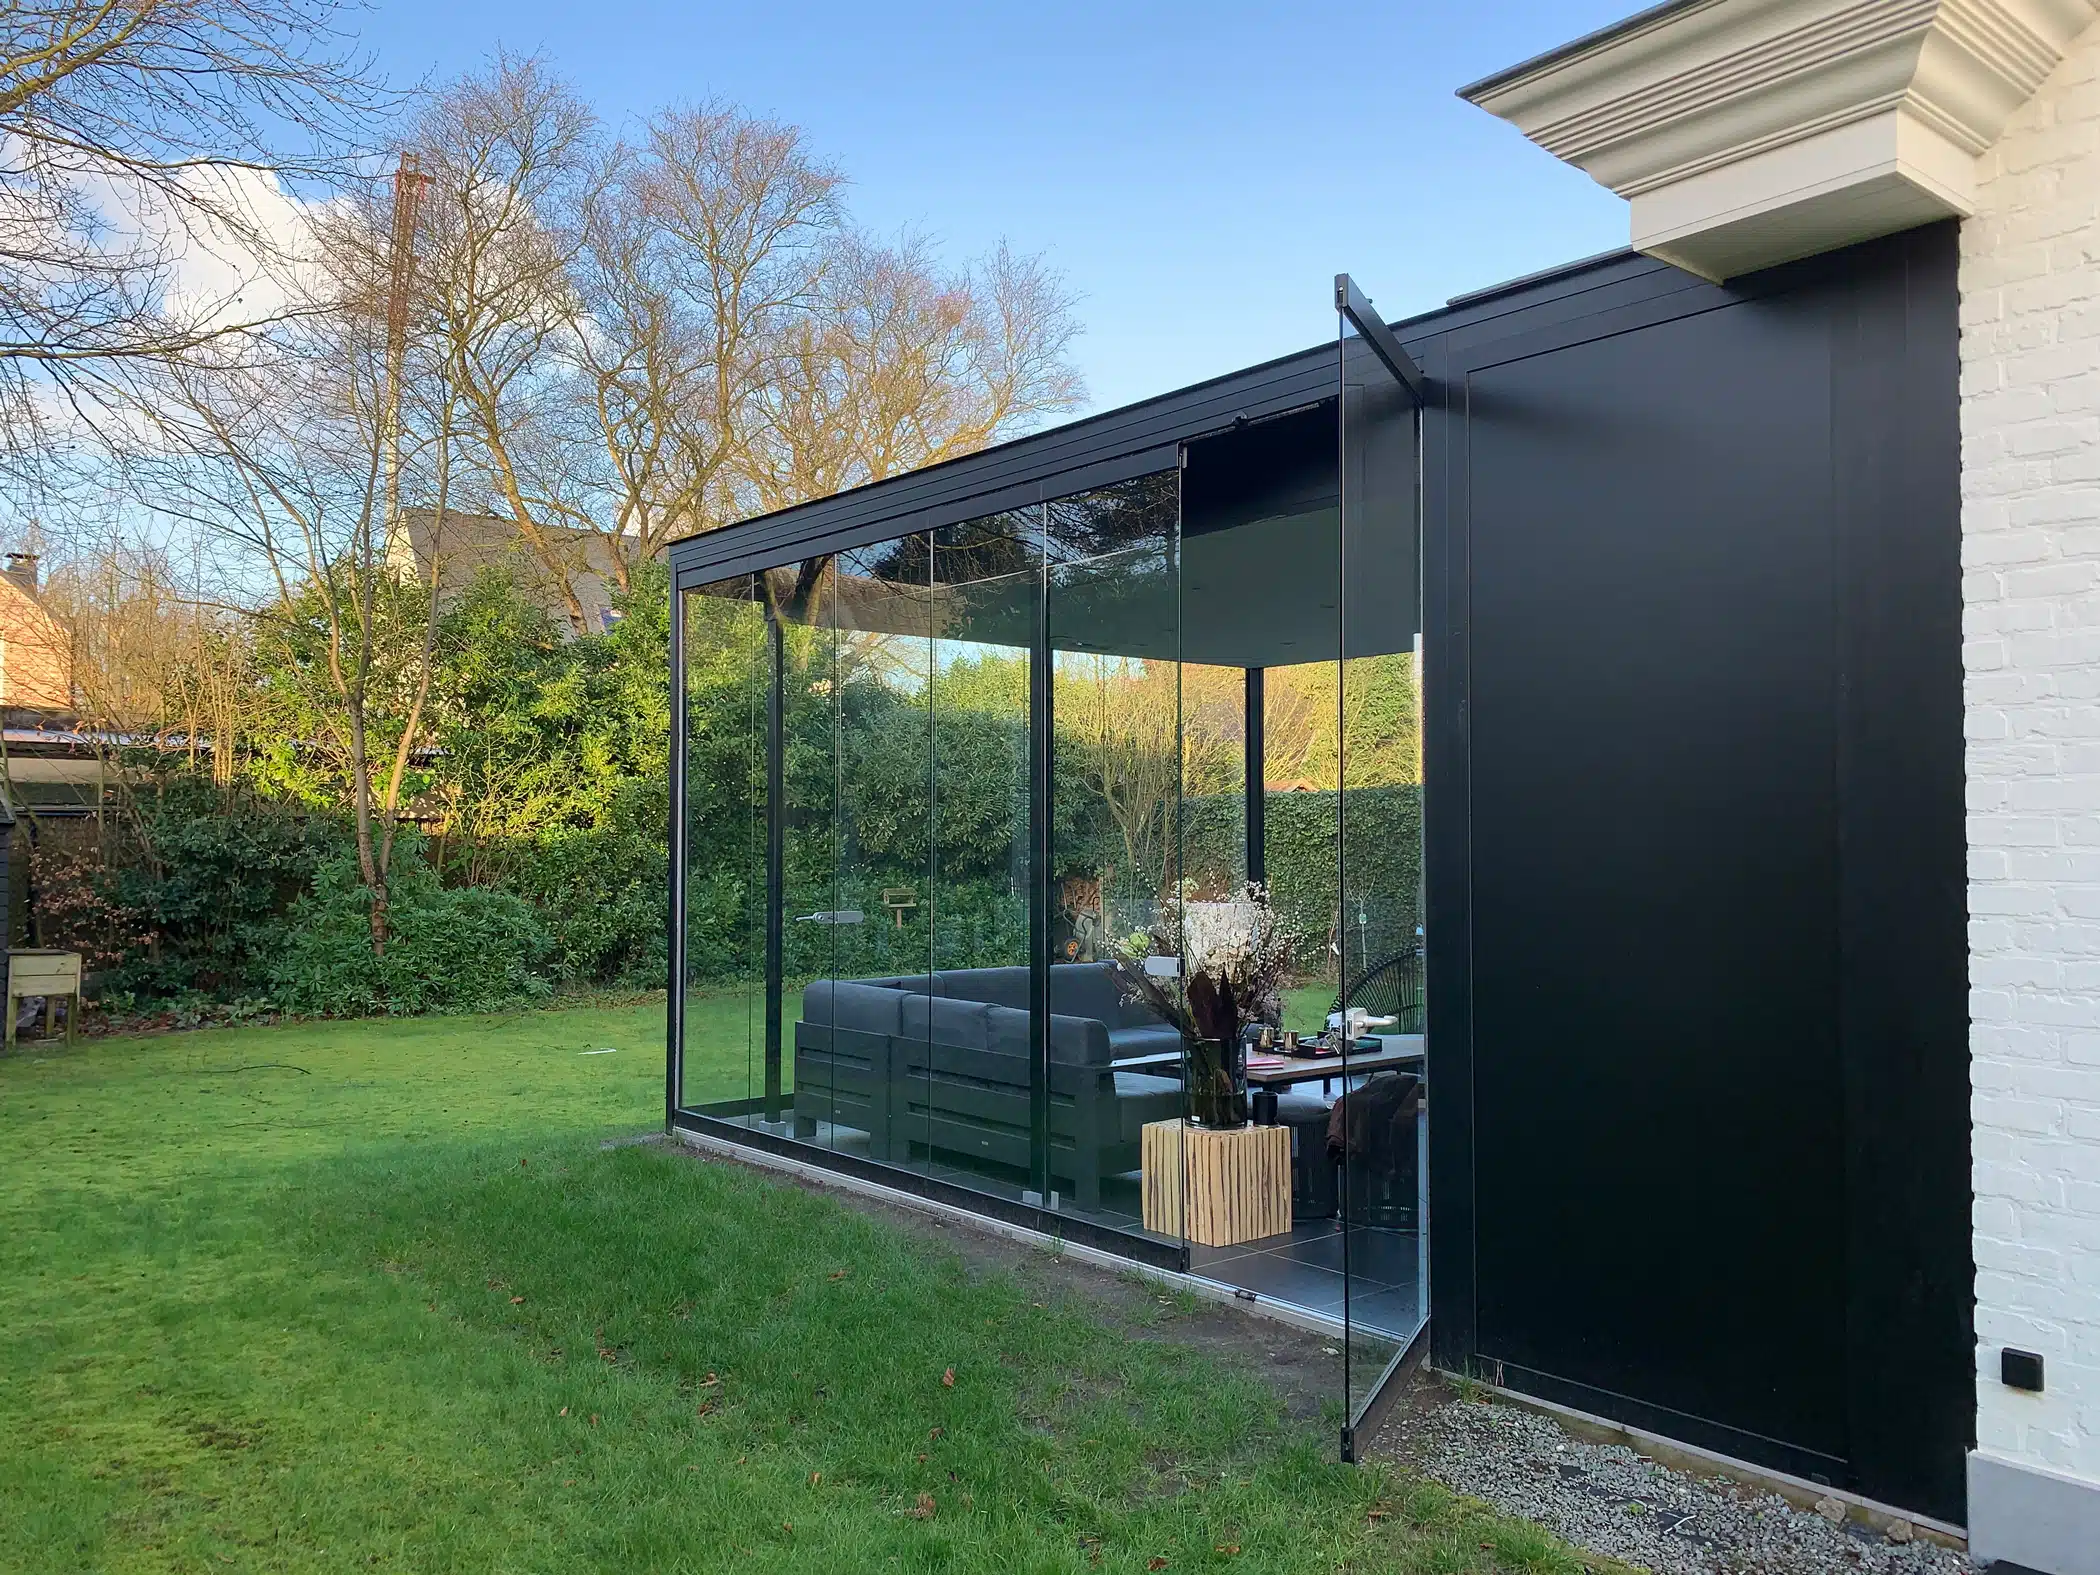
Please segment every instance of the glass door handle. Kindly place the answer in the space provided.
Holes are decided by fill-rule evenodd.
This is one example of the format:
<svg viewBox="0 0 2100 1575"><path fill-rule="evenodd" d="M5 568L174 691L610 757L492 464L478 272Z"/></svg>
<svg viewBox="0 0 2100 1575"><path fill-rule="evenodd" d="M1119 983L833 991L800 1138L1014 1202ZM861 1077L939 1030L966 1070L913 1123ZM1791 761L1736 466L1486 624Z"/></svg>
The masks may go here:
<svg viewBox="0 0 2100 1575"><path fill-rule="evenodd" d="M865 922L864 911L847 909L819 911L795 917L795 923L815 923L825 925L858 925Z"/></svg>

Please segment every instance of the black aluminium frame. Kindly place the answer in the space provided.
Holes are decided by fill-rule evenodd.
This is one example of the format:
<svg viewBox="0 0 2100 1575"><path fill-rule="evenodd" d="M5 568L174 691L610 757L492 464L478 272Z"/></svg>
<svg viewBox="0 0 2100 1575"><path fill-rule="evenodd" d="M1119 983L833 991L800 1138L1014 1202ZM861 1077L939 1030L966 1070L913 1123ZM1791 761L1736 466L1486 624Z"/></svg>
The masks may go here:
<svg viewBox="0 0 2100 1575"><path fill-rule="evenodd" d="M1862 284L1849 320L1832 329L1832 385L1845 425L1835 491L1841 505L1872 521L1839 575L1886 574L1900 597L1925 597L1955 669L1953 745L1883 767L1867 734L1840 747L1839 769L1861 792L1840 832L1868 864L1873 890L1846 898L1846 1023L1887 1039L1887 983L1923 955L1953 975L1957 997L1913 1088L1847 1070L1846 1107L1857 1118L1848 1173L1866 1179L1844 1205L1844 1234L1855 1269L1844 1312L1853 1334L1852 1447L1890 1463L1838 1482L1952 1520L1958 1512L1907 1463L1928 1440L1939 1451L1974 1420L1966 1347L1949 1332L1970 1313L1937 1288L1922 1306L1902 1301L1919 1272L1943 1284L1969 1281L1966 1069L1961 963L1934 940L1922 953L1873 936L1896 913L1945 905L1945 892L1907 871L1919 827L1904 820L1896 765L1948 776L1959 815L1958 582L1925 584L1941 568L1903 550L1899 517L1951 518L1958 491L1952 321L1904 320ZM1430 390L1422 415L1424 864L1429 1041L1437 1069L1436 1120L1430 1124L1430 1343L1438 1367L1479 1370L1472 977L1470 640L1466 381L1472 369L1548 347L1594 342L1805 289L1844 290L1849 279L1893 266L1931 273L1952 250L1947 227L1933 226L1719 287L1632 252L1607 254L1471 295L1392 328ZM1332 343L934 467L673 544L673 673L682 672L682 591L796 557L838 551L1173 467L1185 441L1322 402L1334 391ZM1511 1386L1738 1457L1821 1477L1814 1461L1694 1417L1490 1364ZM1173 1248L843 1155L826 1157L828 1168L1169 1268L1183 1266ZM1878 653L1864 625L1835 658L1845 704L1864 716L1870 705L1946 707L1931 675ZM674 934L668 1028L666 1124L793 1157L802 1146L677 1109L682 960ZM683 804L683 705L673 703L672 804ZM673 812L673 914L683 914L684 830ZM1892 615L1869 597L1864 617ZM1951 593L1952 628L1938 612Z"/></svg>

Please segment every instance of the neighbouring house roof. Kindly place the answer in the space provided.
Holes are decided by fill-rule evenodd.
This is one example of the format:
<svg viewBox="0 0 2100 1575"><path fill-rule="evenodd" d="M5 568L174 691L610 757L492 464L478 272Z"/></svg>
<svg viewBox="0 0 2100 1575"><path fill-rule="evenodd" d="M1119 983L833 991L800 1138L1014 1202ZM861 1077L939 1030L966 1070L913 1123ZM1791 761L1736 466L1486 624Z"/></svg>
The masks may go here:
<svg viewBox="0 0 2100 1575"><path fill-rule="evenodd" d="M34 559L27 570L0 574L0 710L70 715L75 707L72 679L71 646L64 629L42 604L34 589Z"/></svg>
<svg viewBox="0 0 2100 1575"><path fill-rule="evenodd" d="M1975 162L2100 12L2099 0L1768 0L1671 0L1460 90L1460 96L1517 126L1528 138L1628 200L1634 248L1712 279L1723 279L1974 209Z"/></svg>
<svg viewBox="0 0 2100 1575"><path fill-rule="evenodd" d="M446 590L462 590L484 569L500 570L527 592L565 629L573 627L563 584L581 605L587 629L600 632L613 620L612 595L617 585L611 544L602 533L561 526L539 526L536 534L559 561L559 572L528 546L513 519L486 513L447 511L441 521L432 509L408 508L401 511L401 529L388 551L398 564L404 557L419 577L431 575L434 561L439 585Z"/></svg>

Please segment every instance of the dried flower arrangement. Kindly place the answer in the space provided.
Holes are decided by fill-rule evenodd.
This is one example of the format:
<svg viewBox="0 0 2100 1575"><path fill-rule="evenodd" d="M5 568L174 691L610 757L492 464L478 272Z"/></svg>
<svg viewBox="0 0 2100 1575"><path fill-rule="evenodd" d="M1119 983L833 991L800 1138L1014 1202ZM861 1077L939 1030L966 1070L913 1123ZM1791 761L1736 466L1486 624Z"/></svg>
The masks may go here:
<svg viewBox="0 0 2100 1575"><path fill-rule="evenodd" d="M1192 1053L1188 1085L1192 1119L1203 1125L1232 1126L1243 1122L1244 1066L1241 1033L1246 1024L1279 1018L1282 986L1290 973L1295 940L1272 905L1265 885L1249 882L1233 898L1200 900L1183 889L1164 900L1155 929L1133 933L1118 946L1114 960L1126 1001L1142 1001L1182 1034ZM1172 973L1155 974L1158 959L1179 959Z"/></svg>

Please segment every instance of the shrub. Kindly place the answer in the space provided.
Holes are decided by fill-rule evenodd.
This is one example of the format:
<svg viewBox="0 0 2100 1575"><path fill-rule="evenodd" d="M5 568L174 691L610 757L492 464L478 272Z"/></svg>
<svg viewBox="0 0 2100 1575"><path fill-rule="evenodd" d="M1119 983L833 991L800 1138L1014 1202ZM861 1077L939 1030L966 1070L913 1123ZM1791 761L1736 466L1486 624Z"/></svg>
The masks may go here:
<svg viewBox="0 0 2100 1575"><path fill-rule="evenodd" d="M551 949L551 938L530 905L512 893L481 888L444 889L411 844L397 852L397 874L389 890L390 937L382 957L371 948L369 895L353 859L338 859L321 866L310 893L292 906L282 957L274 968L273 997L289 1011L332 1016L487 1011L543 1002L553 990L539 969Z"/></svg>
<svg viewBox="0 0 2100 1575"><path fill-rule="evenodd" d="M158 999L194 992L210 999L231 1000L261 992L284 933L286 910L308 890L321 863L348 855L345 830L324 817L309 816L242 791L228 792L189 772L171 775L140 801L140 815L153 856L131 859L107 877L112 898L151 931L150 942L130 949L108 976L109 988Z"/></svg>
<svg viewBox="0 0 2100 1575"><path fill-rule="evenodd" d="M563 985L616 984L645 988L662 987L668 968L668 861L665 834L668 812L667 781L644 779L624 783L598 826L552 826L509 854L503 888L531 902L551 932L551 967Z"/></svg>
<svg viewBox="0 0 2100 1575"><path fill-rule="evenodd" d="M48 834L31 845L34 945L79 952L88 970L104 969L151 944L154 938L147 918L115 896L98 853L91 841Z"/></svg>

